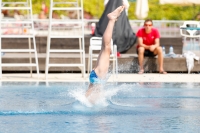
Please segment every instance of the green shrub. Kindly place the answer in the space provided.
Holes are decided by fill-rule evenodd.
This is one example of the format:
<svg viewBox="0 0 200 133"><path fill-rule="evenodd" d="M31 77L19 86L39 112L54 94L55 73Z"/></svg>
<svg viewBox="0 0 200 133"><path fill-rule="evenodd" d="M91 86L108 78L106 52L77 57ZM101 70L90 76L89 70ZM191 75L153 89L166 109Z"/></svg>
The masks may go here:
<svg viewBox="0 0 200 133"><path fill-rule="evenodd" d="M177 5L169 4L161 5L159 4L159 0L149 0L149 11L148 18L151 18L155 20L163 20L161 19L170 20L189 20L196 19L195 17L200 11L200 5ZM84 4L84 10L94 16L94 18L100 18L104 10L104 0L83 0ZM41 6L43 1L45 1L46 4L49 8L50 4L50 0L32 0L33 12L33 14L39 14L41 10ZM128 15L129 19L137 19L135 15L135 10L136 2L133 2L136 0L129 0L130 6ZM60 11L59 11L56 12L60 15L64 13ZM15 1L13 0L1 0L4 1ZM64 1L62 0L56 0L59 1ZM63 15L67 15L66 13ZM24 0L20 0L22 1Z"/></svg>

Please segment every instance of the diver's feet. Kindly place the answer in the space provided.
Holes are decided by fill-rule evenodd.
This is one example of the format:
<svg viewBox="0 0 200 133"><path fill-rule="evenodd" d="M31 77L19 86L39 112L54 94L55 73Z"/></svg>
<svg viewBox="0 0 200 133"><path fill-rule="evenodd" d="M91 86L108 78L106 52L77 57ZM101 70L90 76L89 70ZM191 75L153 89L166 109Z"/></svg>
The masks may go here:
<svg viewBox="0 0 200 133"><path fill-rule="evenodd" d="M118 17L119 17L121 13L124 9L124 6L120 6L112 12L107 15L108 19L111 20L115 20L116 21Z"/></svg>

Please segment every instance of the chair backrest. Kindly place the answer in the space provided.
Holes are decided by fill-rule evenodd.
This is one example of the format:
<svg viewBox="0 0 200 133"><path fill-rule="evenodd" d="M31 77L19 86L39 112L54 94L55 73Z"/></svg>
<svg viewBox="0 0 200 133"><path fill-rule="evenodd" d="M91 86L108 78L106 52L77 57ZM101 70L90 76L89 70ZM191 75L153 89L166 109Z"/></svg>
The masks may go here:
<svg viewBox="0 0 200 133"><path fill-rule="evenodd" d="M196 38L200 37L200 22L198 21L185 21L181 27L180 25L180 34L185 37L194 37L192 38L198 37ZM184 32L185 30L186 32L187 33Z"/></svg>
<svg viewBox="0 0 200 133"><path fill-rule="evenodd" d="M102 42L102 37L91 37L90 40L90 46L101 46Z"/></svg>
<svg viewBox="0 0 200 133"><path fill-rule="evenodd" d="M102 37L91 37L90 40L90 46L91 46L93 50L101 50L102 42ZM113 54L113 41L111 38L111 50Z"/></svg>

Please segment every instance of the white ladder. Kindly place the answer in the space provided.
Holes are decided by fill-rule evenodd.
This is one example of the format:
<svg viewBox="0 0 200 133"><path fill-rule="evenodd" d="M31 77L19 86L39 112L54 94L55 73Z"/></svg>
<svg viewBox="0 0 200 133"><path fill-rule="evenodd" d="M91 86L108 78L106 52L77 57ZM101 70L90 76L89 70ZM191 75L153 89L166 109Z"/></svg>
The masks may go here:
<svg viewBox="0 0 200 133"><path fill-rule="evenodd" d="M2 0L0 0L0 10L2 13L2 10L22 10L27 13L27 18L21 19L20 20L12 19L5 18L5 20L1 15L0 20L0 53L28 53L29 57L29 63L2 63L2 56L0 59L0 78L2 78L2 67L28 67L30 70L31 78L32 76L32 67L36 67L37 73L37 77L39 77L38 57L37 54L35 37L34 32L34 27L32 15L32 1L30 0L26 0L26 2L16 2L16 0L12 2L5 2ZM9 49L2 49L2 38L28 38L28 44L29 42L28 48L24 49L19 49L15 48ZM8 34L4 34L2 30L5 28L9 28L8 25L13 27L10 28L17 28L22 30L21 31L19 34L14 34L10 33ZM34 53L35 57L35 63L32 62L32 53ZM31 37L33 40L33 48L31 48ZM16 5L18 6L13 6ZM11 46L12 48L12 43Z"/></svg>
<svg viewBox="0 0 200 133"><path fill-rule="evenodd" d="M51 0L50 6L49 21L49 27L47 41L46 60L46 65L45 72L46 78L47 80L48 72L50 67L78 67L81 69L82 75L84 78L85 76L85 53L84 38L84 34L83 7L83 0L64 0L61 2L57 2L53 0ZM64 63L60 64L50 63L50 53L79 53L80 55L80 63ZM51 39L53 38L74 38L79 39L79 49L51 49ZM61 20L63 19L58 19L56 20L52 18L53 11L76 11L77 13L77 18L75 19L67 19ZM76 24L79 30L81 30L77 33L73 34L69 31L68 32L64 30L64 32L60 31L59 30L59 34L56 34L52 29L53 25L57 25L56 24L68 25L72 25ZM80 14L81 11L81 16Z"/></svg>

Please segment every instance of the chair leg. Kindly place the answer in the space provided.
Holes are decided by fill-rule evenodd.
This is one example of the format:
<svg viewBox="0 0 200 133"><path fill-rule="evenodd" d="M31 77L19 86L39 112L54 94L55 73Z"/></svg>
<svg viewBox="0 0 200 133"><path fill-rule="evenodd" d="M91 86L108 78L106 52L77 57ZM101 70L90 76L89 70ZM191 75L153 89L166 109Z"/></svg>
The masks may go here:
<svg viewBox="0 0 200 133"><path fill-rule="evenodd" d="M116 60L115 64L116 66L115 65L116 73L116 78L118 78L118 60L116 56L116 58L115 62Z"/></svg>
<svg viewBox="0 0 200 133"><path fill-rule="evenodd" d="M114 45L115 57L115 73L116 71L115 75L116 73L116 79L118 76L118 62L117 51L117 47L118 46Z"/></svg>
<svg viewBox="0 0 200 133"><path fill-rule="evenodd" d="M115 57L112 58L113 68L113 76L115 73Z"/></svg>
<svg viewBox="0 0 200 133"><path fill-rule="evenodd" d="M93 59L92 54L93 56L93 52L94 51L90 50L90 73L92 71L93 63Z"/></svg>
<svg viewBox="0 0 200 133"><path fill-rule="evenodd" d="M88 65L87 74L91 73L90 72L90 59L91 61L90 54L91 54L90 51L90 45L89 47L88 60Z"/></svg>
<svg viewBox="0 0 200 133"><path fill-rule="evenodd" d="M114 55L113 60L113 81L115 81L116 77L115 79L116 75L116 61L115 63L116 59Z"/></svg>

